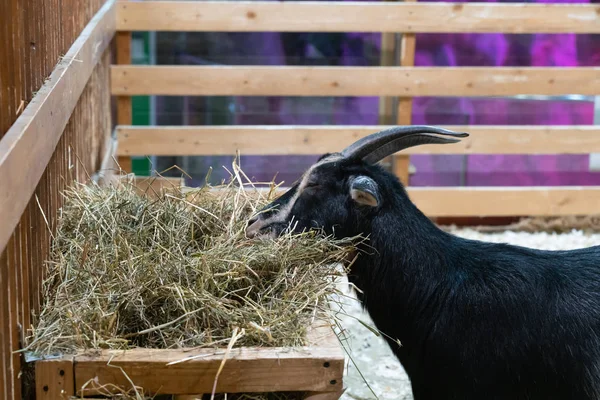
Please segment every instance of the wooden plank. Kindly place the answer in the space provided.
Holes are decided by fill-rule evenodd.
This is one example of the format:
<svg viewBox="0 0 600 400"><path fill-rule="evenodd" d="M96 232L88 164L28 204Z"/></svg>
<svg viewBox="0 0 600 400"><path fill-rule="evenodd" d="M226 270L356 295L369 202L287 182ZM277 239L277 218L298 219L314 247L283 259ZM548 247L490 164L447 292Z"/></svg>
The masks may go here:
<svg viewBox="0 0 600 400"><path fill-rule="evenodd" d="M565 216L598 214L598 204L600 204L600 186L564 186L546 187L540 186L534 187L525 186L521 187L408 187L407 191L411 199L424 214L431 218L446 217L508 217L533 216ZM279 187L275 194L283 194L289 187ZM267 191L271 188L258 188L258 190Z"/></svg>
<svg viewBox="0 0 600 400"><path fill-rule="evenodd" d="M115 31L115 15L113 5L113 0L109 0L91 20L52 73L49 78L0 142L0 222L0 250L4 249L43 173L52 155L73 110L95 66L101 58Z"/></svg>
<svg viewBox="0 0 600 400"><path fill-rule="evenodd" d="M31 231L30 212L26 209L22 217L20 233L22 238L21 246L20 250L21 254L20 268L21 272L21 279L20 283L22 292L22 308L21 312L22 326L21 338L25 344L23 338L28 335L28 332L31 327L31 318L32 306L30 298L31 275L30 274L30 253L34 253L28 249L32 248L34 244L31 240Z"/></svg>
<svg viewBox="0 0 600 400"><path fill-rule="evenodd" d="M154 198L166 191L174 190L180 188L184 185L184 179L181 177L167 177L153 176L149 177L145 176L123 176L118 179L120 184L131 185L135 188L136 193Z"/></svg>
<svg viewBox="0 0 600 400"><path fill-rule="evenodd" d="M147 1L141 2L119 1L117 28L123 31L134 31L273 32L358 32L489 33L600 33L598 21L598 6L590 4L530 4L462 3L432 3L414 4L367 2L320 2L312 1L290 2L246 1L231 2L227 1Z"/></svg>
<svg viewBox="0 0 600 400"><path fill-rule="evenodd" d="M401 47L400 66L405 67L414 67L416 44L416 38L414 33L404 33L402 36ZM410 178L410 155L397 155L393 157L393 170L395 174L404 185L408 186ZM412 121L412 97L402 97L398 99L397 122L400 125L410 125ZM404 0L408 3L415 2L415 0Z"/></svg>
<svg viewBox="0 0 600 400"><path fill-rule="evenodd" d="M117 64L131 64L131 32L118 32L116 36L116 60ZM119 96L117 99L117 123L128 125L132 124L132 100L130 96ZM124 171L128 172L132 172L132 162L131 157L118 157L117 162L118 166Z"/></svg>
<svg viewBox="0 0 600 400"><path fill-rule="evenodd" d="M20 293L20 283L17 276L17 272L20 267L20 264L17 259L19 253L20 239L18 233L19 227L17 227L6 249L8 252L8 276L9 280L8 291L4 293L8 297L9 303L9 319L8 324L10 337L9 338L9 343L12 359L10 365L13 384L12 396L15 400L22 398L21 393L21 383L19 376L21 369L21 360L20 353L15 353L20 347L20 335L19 324L23 323L19 316L18 308L22 299Z"/></svg>
<svg viewBox="0 0 600 400"><path fill-rule="evenodd" d="M75 365L76 388L80 388L87 381L96 377L100 385L110 383L126 388L131 386L128 380L121 370L106 365L111 358L111 365L121 367L127 376L137 385L152 393L173 394L211 393L216 374L223 358L223 351L201 350L192 351L143 349L127 351L104 351L98 356L78 356ZM329 350L307 348L302 350L276 349L235 349L231 352L219 377L216 391L229 393L240 392L303 391L324 391L330 388L339 389L342 383L343 359L332 359ZM166 364L189 356L204 356L192 360L172 365ZM78 391L77 395L92 395L97 394L94 388ZM326 362L331 366L328 368L323 367Z"/></svg>
<svg viewBox="0 0 600 400"><path fill-rule="evenodd" d="M596 67L379 67L285 66L134 66L112 65L111 70L111 89L113 95L149 95L248 96L402 96L406 97L421 96L512 96L521 94L542 95L597 95L600 91L600 68Z"/></svg>
<svg viewBox="0 0 600 400"><path fill-rule="evenodd" d="M343 388L344 353L331 330L326 324L317 327L309 333L309 346L294 348L236 348L232 350L219 377L216 391L221 393L295 391L337 391ZM224 349L168 350L146 349L136 349L128 351L103 351L99 354L76 356L75 361L75 384L77 395L94 395L98 392L92 388L81 390L82 385L90 379L97 377L96 387L109 382L126 388L131 386L127 376L137 385L152 393L184 395L212 392L215 376L223 358ZM192 356L198 358L170 365L168 363L185 359ZM118 368L113 366L121 366L125 374ZM109 360L113 367L107 366Z"/></svg>
<svg viewBox="0 0 600 400"><path fill-rule="evenodd" d="M484 217L495 216L557 216L597 214L600 201L600 186L586 187L567 186L568 187L452 187L418 188L414 187L408 189L409 195L425 215L432 217L451 217L474 216Z"/></svg>
<svg viewBox="0 0 600 400"><path fill-rule="evenodd" d="M397 65L396 42L396 32L385 32L381 34L380 59L380 66L392 66ZM379 100L379 118L378 123L381 125L389 125L394 123L394 111L395 97L381 97ZM382 166L387 169L393 169L393 157L386 157L381 163ZM396 1L394 0L383 0L386 1Z"/></svg>
<svg viewBox="0 0 600 400"><path fill-rule="evenodd" d="M8 253L8 249L4 251L0 251L0 291L3 295L0 298L0 396L4 399L10 399L12 396L12 391L13 379L11 367L12 359L10 345L10 334L9 311L10 306L8 293L9 291L9 281L8 272L9 266Z"/></svg>
<svg viewBox="0 0 600 400"><path fill-rule="evenodd" d="M122 155L234 155L239 149L243 155L313 155L338 151L360 138L385 128L388 126L303 126L257 126L117 126L116 130L119 142L118 153ZM404 150L402 154L586 154L592 152L600 152L600 126L588 125L565 126L453 126L443 126L452 130L469 132L470 136L455 144L418 146Z"/></svg>
<svg viewBox="0 0 600 400"><path fill-rule="evenodd" d="M74 372L74 368L72 359L58 359L54 360L35 361L36 400L66 400L71 398L74 394L75 383Z"/></svg>
<svg viewBox="0 0 600 400"><path fill-rule="evenodd" d="M328 323L322 320L318 320L307 332L307 346L298 348L241 348L233 350L219 379L218 392L236 392L261 391L266 392L287 390L302 391L304 387L322 386L324 391L335 392L342 390L344 355L337 338ZM108 382L130 388L130 383L115 365L123 366L126 374L136 384L154 393L175 394L177 399L192 398L202 392L196 388L211 386L206 392L211 392L215 373L223 358L223 349L177 350L136 349L129 351L106 351L99 355L85 355L76 357L76 391L86 382L86 376L99 376L94 388ZM168 374L160 378L162 383L169 381L167 388L156 382L152 382L154 375ZM180 360L191 356L202 356L197 359L170 365L166 363ZM80 391L79 395L94 395L98 392L92 388ZM285 380L284 384L270 382L268 375L276 380L279 375ZM156 367L160 369L149 376L144 376ZM283 367L285 371L273 371ZM110 360L112 367L105 365ZM84 374L82 379L80 367ZM256 366L259 370L253 371Z"/></svg>

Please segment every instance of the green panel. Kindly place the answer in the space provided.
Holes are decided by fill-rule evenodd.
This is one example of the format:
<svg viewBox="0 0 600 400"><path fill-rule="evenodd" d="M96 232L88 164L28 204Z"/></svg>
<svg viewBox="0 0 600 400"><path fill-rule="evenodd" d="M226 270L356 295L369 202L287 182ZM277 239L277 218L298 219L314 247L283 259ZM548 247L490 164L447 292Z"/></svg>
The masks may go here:
<svg viewBox="0 0 600 400"><path fill-rule="evenodd" d="M147 65L150 63L149 50L149 32L132 32L132 64L137 65ZM150 125L150 96L132 96L132 125ZM150 175L150 163L147 157L143 156L132 157L132 171L137 175L141 175L146 176Z"/></svg>

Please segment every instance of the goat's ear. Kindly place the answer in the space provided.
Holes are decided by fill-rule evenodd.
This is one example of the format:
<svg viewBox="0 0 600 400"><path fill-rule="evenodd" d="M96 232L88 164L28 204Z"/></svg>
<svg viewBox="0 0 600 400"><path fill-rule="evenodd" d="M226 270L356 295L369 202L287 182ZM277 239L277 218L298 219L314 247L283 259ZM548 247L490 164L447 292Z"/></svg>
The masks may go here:
<svg viewBox="0 0 600 400"><path fill-rule="evenodd" d="M376 182L372 179L366 176L358 176L351 179L350 186L350 194L352 199L358 204L373 207L377 207L380 202L379 190Z"/></svg>

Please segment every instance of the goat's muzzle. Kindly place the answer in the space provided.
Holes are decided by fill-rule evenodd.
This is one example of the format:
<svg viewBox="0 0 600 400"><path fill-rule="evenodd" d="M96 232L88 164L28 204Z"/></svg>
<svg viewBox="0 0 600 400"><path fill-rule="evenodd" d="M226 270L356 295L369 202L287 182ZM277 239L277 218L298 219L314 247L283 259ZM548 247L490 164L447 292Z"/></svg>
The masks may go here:
<svg viewBox="0 0 600 400"><path fill-rule="evenodd" d="M245 232L246 236L251 239L256 237L258 234L261 228L261 220L257 217L253 217L248 221L247 226Z"/></svg>

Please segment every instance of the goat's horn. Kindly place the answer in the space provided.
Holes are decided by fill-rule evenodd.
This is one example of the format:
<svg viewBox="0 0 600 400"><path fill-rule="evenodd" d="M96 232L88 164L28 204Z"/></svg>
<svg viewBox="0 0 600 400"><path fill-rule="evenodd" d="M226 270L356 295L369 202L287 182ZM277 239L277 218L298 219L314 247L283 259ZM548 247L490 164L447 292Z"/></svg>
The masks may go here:
<svg viewBox="0 0 600 400"><path fill-rule="evenodd" d="M395 127L383 130L362 138L344 149L341 153L344 157L351 158L361 158L366 162L372 164L379 162L384 158L404 149L415 146L425 144L443 144L460 142L458 138L463 138L469 136L469 133L451 131L443 128L430 126L415 125L413 126L403 126ZM437 135L451 136L452 138L436 136Z"/></svg>

